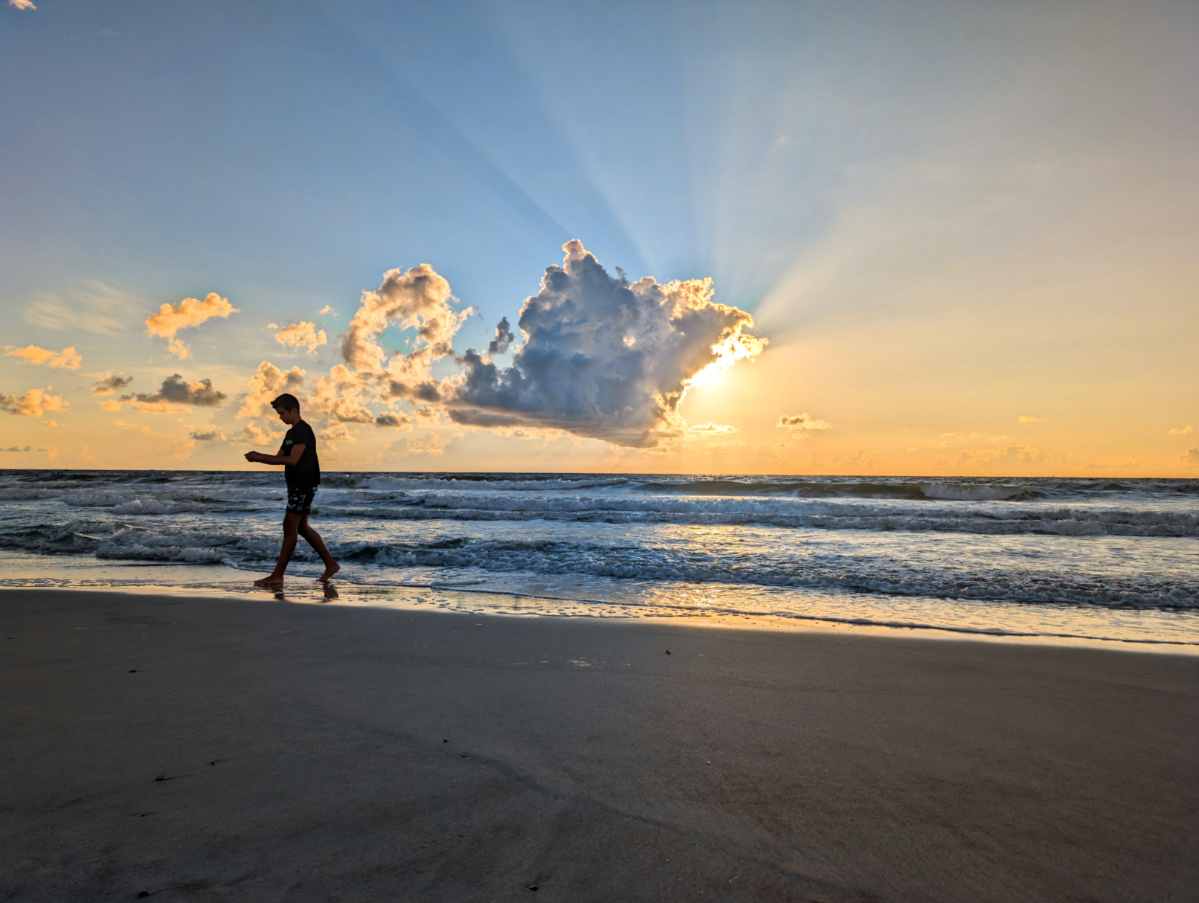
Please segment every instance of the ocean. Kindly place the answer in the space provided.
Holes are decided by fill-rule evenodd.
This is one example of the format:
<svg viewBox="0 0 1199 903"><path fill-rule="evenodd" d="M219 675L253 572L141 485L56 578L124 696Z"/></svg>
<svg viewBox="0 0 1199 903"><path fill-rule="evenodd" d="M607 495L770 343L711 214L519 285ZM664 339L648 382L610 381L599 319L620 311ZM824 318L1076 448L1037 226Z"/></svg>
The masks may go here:
<svg viewBox="0 0 1199 903"><path fill-rule="evenodd" d="M760 626L855 626L941 635L979 635L1053 642L1104 642L1175 651L1199 651L1199 480L926 478L671 475L400 473L326 473L311 518L344 568L334 583L341 601L363 604L399 604L528 616L714 619ZM73 587L254 592L248 584L269 571L277 554L285 494L281 472L0 471L0 587ZM284 595L299 601L323 601L315 578L321 564L301 540Z"/></svg>

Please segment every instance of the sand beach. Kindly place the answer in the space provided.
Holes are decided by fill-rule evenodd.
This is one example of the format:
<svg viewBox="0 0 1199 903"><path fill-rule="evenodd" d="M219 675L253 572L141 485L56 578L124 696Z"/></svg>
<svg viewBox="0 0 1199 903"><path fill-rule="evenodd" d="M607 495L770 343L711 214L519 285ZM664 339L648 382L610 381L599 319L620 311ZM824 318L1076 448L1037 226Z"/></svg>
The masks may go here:
<svg viewBox="0 0 1199 903"><path fill-rule="evenodd" d="M0 898L19 901L120 899L191 900L1186 900L1199 888L1199 656L865 635L846 630L772 632L647 621L495 617L247 599L43 590L0 591Z"/></svg>

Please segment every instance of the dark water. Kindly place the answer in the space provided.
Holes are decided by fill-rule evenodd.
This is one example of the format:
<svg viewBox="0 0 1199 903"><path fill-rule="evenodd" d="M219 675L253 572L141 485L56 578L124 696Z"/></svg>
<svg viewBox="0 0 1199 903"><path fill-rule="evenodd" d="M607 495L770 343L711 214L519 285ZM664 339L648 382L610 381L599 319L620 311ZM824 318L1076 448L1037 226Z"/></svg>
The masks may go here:
<svg viewBox="0 0 1199 903"><path fill-rule="evenodd" d="M975 479L816 477L358 473L326 475L312 519L344 566L344 585L455 588L454 605L485 608L484 593L518 594L528 610L591 616L742 614L923 626L970 632L1185 643L1199 643L1199 480ZM276 553L284 493L280 473L5 471L0 477L0 585L28 585L33 580L79 584L243 582L251 572L268 571ZM315 562L302 544L296 573L315 572ZM173 565L107 570L99 577L96 566L118 564Z"/></svg>

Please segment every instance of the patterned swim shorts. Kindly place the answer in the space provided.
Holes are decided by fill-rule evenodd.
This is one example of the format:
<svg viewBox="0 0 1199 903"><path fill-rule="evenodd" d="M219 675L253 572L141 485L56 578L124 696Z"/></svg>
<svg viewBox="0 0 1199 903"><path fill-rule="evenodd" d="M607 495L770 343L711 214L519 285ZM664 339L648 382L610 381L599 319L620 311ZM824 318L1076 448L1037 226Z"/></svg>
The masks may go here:
<svg viewBox="0 0 1199 903"><path fill-rule="evenodd" d="M309 487L303 486L288 487L286 512L301 515L308 515L318 487L314 486Z"/></svg>

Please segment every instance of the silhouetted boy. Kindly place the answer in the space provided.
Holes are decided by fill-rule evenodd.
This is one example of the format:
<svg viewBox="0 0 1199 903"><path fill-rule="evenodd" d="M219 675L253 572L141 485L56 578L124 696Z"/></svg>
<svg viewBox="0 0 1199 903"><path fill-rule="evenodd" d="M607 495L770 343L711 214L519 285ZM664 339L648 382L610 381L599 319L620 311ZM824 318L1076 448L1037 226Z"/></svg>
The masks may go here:
<svg viewBox="0 0 1199 903"><path fill-rule="evenodd" d="M246 461L274 465L284 465L288 496L283 528L284 538L275 569L270 575L254 582L258 587L283 584L284 574L295 548L298 536L302 536L317 553L325 564L325 570L319 580L328 581L340 568L328 550L319 534L309 525L308 520L312 502L320 482L320 471L315 436L310 426L301 419L299 402L292 394L282 394L271 402L281 421L290 427L277 454L269 455L255 451L246 452Z"/></svg>

